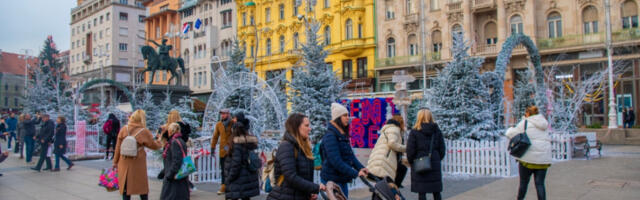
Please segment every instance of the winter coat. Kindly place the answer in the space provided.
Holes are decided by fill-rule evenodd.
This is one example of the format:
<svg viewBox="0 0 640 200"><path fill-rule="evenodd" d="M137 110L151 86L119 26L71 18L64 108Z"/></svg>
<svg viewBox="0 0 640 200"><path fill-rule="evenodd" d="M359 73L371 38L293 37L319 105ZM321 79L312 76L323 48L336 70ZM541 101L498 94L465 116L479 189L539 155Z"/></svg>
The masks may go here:
<svg viewBox="0 0 640 200"><path fill-rule="evenodd" d="M433 140L433 146L431 156L431 162L432 170L423 173L419 173L414 170L414 168L411 168L411 191L414 192L425 193L442 192L443 188L442 178L441 161L444 157L446 152L446 149L443 136L437 124L433 123L423 123L421 126L421 130L411 130L407 143L407 147L406 152L409 163L413 166L413 161L418 158L424 157L429 155L430 145L432 138Z"/></svg>
<svg viewBox="0 0 640 200"><path fill-rule="evenodd" d="M5 121L7 125L7 131L10 132L16 131L18 120L14 117L10 117L5 120Z"/></svg>
<svg viewBox="0 0 640 200"><path fill-rule="evenodd" d="M522 157L515 159L529 163L538 164L551 164L552 159L551 150L551 140L549 135L547 131L548 126L548 122L542 115L538 114L525 118L518 123L516 127L509 128L506 132L506 136L510 139L520 133L524 133L524 124L527 119L527 126L526 133L529 138L531 142L531 146L530 146Z"/></svg>
<svg viewBox="0 0 640 200"><path fill-rule="evenodd" d="M145 128L135 137L139 148L136 157L126 157L120 155L120 148L124 138L130 135L135 135L142 127L142 125L133 123L129 123L127 128L122 128L117 137L116 150L115 148L113 163L117 165L119 182L119 188L120 194L123 194L125 183L127 188L127 195L148 194L149 192L146 160L146 153L143 147L146 147L153 150L157 150L161 148L161 143L155 140L149 130Z"/></svg>
<svg viewBox="0 0 640 200"><path fill-rule="evenodd" d="M627 122L631 123L635 122L635 117L636 117L634 112L633 110L629 110L627 113L628 117L627 120L628 118Z"/></svg>
<svg viewBox="0 0 640 200"><path fill-rule="evenodd" d="M248 169L249 152L257 149L258 138L254 136L239 136L233 138L233 145L231 154L228 154L225 160L225 183L226 187L225 194L225 198L229 199L246 198L257 196L260 194L260 189L259 176L257 171L253 172Z"/></svg>
<svg viewBox="0 0 640 200"><path fill-rule="evenodd" d="M19 122L17 125L17 131L16 129L17 136L17 140L18 138L19 143L23 144L24 142L24 137L25 133L23 123Z"/></svg>
<svg viewBox="0 0 640 200"><path fill-rule="evenodd" d="M368 161L367 168L369 172L376 176L381 177L390 177L394 180L396 176L396 172L398 161L398 152L405 152L406 146L402 142L402 133L400 128L396 125L387 123L388 124L384 125L380 131L380 135L375 145L370 154Z"/></svg>
<svg viewBox="0 0 640 200"><path fill-rule="evenodd" d="M53 120L49 120L47 121L46 121L41 125L40 132L36 137L38 143L49 143L53 142L53 138L55 129L55 122L54 124Z"/></svg>
<svg viewBox="0 0 640 200"><path fill-rule="evenodd" d="M41 119L35 119L31 118L33 119L24 120L20 123L22 123L24 127L23 127L25 132L24 136L27 137L34 137L36 134L36 130L35 125L40 123L41 121Z"/></svg>
<svg viewBox="0 0 640 200"><path fill-rule="evenodd" d="M177 179L179 180L173 179L178 172L183 162L183 159L187 151L187 147L183 139L179 138L171 139L171 142L168 148L166 156L163 161L164 171L165 177L164 175L160 200L185 200L190 198L189 191L189 187L188 178Z"/></svg>
<svg viewBox="0 0 640 200"><path fill-rule="evenodd" d="M228 148L229 143L229 140L231 136L231 130L232 122L228 122L228 124L225 128L223 120L216 123L216 124L213 136L211 140L211 148L212 152L215 152L215 148L218 142L220 143L219 150L219 155L220 157L224 157L227 155L229 147Z"/></svg>
<svg viewBox="0 0 640 200"><path fill-rule="evenodd" d="M54 147L54 153L57 154L62 154L66 153L66 149L67 145L66 136L67 129L66 124L62 123L57 125L55 130ZM62 146L62 147L59 146L63 145Z"/></svg>
<svg viewBox="0 0 640 200"><path fill-rule="evenodd" d="M342 130L332 121L328 126L327 132L322 139L322 159L321 179L328 181L332 181L338 183L346 183L351 181L358 176L358 172L364 167L356 157L351 147L350 140Z"/></svg>
<svg viewBox="0 0 640 200"><path fill-rule="evenodd" d="M279 146L276 155L274 176L276 180L283 174L284 180L280 186L275 186L266 199L273 200L306 200L310 199L311 195L319 193L319 185L314 183L314 160L306 157L296 140L291 134L285 133L284 137Z"/></svg>

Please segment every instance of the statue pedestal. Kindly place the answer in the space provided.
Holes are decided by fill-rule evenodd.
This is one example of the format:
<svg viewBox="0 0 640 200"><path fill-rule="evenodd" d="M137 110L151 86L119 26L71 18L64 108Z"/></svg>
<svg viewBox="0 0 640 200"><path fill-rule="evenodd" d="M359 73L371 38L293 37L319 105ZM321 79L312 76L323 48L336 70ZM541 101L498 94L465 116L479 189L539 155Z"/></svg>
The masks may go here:
<svg viewBox="0 0 640 200"><path fill-rule="evenodd" d="M170 92L171 94L171 103L178 103L180 99L185 96L190 97L192 92L188 86L176 85L142 85L137 89L136 93L137 99L141 99L144 94L145 90L150 91L153 96L153 101L158 104L165 99L165 93Z"/></svg>

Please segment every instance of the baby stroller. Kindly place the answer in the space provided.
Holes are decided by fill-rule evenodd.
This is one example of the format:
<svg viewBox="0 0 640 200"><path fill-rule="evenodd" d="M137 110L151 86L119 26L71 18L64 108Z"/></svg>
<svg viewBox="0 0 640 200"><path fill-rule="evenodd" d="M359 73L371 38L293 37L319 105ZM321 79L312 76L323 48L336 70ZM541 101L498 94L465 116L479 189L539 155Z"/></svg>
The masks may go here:
<svg viewBox="0 0 640 200"><path fill-rule="evenodd" d="M400 192L397 186L393 182L390 178L381 178L373 176L367 176L371 179L376 183L372 185L367 178L361 176L360 179L369 187L369 191L371 191L373 196L372 197L373 200L396 200L398 199L405 200L405 199Z"/></svg>
<svg viewBox="0 0 640 200"><path fill-rule="evenodd" d="M341 190L341 189L338 185L331 181L328 181L326 185L326 192L324 191L320 191L320 194L324 200L347 200L346 196L344 194Z"/></svg>

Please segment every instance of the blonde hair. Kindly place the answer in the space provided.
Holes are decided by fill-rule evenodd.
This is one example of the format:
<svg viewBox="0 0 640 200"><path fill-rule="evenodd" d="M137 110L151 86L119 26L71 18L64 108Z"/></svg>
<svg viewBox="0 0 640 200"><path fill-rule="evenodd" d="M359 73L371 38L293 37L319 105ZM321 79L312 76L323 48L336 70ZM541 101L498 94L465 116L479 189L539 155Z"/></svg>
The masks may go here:
<svg viewBox="0 0 640 200"><path fill-rule="evenodd" d="M168 115L167 120L165 126L169 126L173 123L182 121L181 116L180 118L180 113L176 110L171 110Z"/></svg>
<svg viewBox="0 0 640 200"><path fill-rule="evenodd" d="M414 125L413 129L417 130L421 130L421 124L424 123L433 123L434 121L434 119L430 110L428 109L422 109L418 112L416 121Z"/></svg>
<svg viewBox="0 0 640 200"><path fill-rule="evenodd" d="M129 118L129 124L135 123L139 124L144 128L146 128L146 114L144 110L140 109L139 109L135 111L134 112Z"/></svg>
<svg viewBox="0 0 640 200"><path fill-rule="evenodd" d="M171 123L168 127L168 132L169 136L170 136L176 133L181 131L179 124L174 122L175 123Z"/></svg>
<svg viewBox="0 0 640 200"><path fill-rule="evenodd" d="M533 105L528 107L527 108L525 111L526 114L528 114L528 116L531 116L539 114L539 110L538 110L537 106Z"/></svg>
<svg viewBox="0 0 640 200"><path fill-rule="evenodd" d="M25 114L20 114L18 118L19 121L21 122L25 120Z"/></svg>

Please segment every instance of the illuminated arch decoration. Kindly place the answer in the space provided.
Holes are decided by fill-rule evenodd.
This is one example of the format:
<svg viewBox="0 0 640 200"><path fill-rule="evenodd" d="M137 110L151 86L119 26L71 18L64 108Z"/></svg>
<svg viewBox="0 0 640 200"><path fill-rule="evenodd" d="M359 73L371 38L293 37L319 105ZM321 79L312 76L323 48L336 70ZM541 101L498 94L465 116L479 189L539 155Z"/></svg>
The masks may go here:
<svg viewBox="0 0 640 200"><path fill-rule="evenodd" d="M81 86L77 93L80 94L84 92L84 91L97 84L101 84L105 83L109 85L114 86L119 89L122 90L129 100L130 100L131 108L134 111L136 107L135 102L135 101L132 96L132 94L127 88L127 87L113 80L107 79L94 79L94 80L87 82Z"/></svg>

